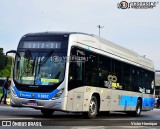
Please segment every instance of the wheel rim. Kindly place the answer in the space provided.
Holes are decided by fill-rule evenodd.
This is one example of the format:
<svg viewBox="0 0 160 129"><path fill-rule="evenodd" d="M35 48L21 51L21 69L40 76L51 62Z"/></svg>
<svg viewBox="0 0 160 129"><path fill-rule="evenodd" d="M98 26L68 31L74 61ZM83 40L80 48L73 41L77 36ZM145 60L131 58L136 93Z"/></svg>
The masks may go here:
<svg viewBox="0 0 160 129"><path fill-rule="evenodd" d="M96 103L95 100L91 100L90 105L90 113L93 115L95 115L97 111Z"/></svg>

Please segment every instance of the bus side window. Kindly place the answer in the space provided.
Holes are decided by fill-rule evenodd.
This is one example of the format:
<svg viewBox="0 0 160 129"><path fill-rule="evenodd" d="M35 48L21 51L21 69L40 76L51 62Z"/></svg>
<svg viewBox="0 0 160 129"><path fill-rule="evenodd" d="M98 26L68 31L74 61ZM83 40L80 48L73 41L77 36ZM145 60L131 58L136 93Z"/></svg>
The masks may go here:
<svg viewBox="0 0 160 129"><path fill-rule="evenodd" d="M87 51L85 52L85 56L87 60L85 63L85 84L89 86L98 86L98 58L97 54Z"/></svg>
<svg viewBox="0 0 160 129"><path fill-rule="evenodd" d="M107 81L109 81L108 78L109 74L110 76L111 70L111 58L110 58L103 56L99 55L99 87L105 87L103 86L108 87L110 87L105 84Z"/></svg>
<svg viewBox="0 0 160 129"><path fill-rule="evenodd" d="M76 48L72 48L71 53L70 63L69 68L69 76L68 81L69 79L68 85L69 83L68 90L70 90L84 85L84 63L83 59L85 58L83 58L85 54L84 55L84 51L81 50Z"/></svg>
<svg viewBox="0 0 160 129"><path fill-rule="evenodd" d="M123 88L122 89L127 91L131 91L132 90L131 83L131 78L130 69L130 65L125 63L123 65Z"/></svg>
<svg viewBox="0 0 160 129"><path fill-rule="evenodd" d="M148 72L147 83L148 81L147 85L147 89L150 89L150 93L148 94L153 94L154 90L154 79L155 81L154 77L155 79L155 74L151 72Z"/></svg>
<svg viewBox="0 0 160 129"><path fill-rule="evenodd" d="M113 78L112 79L112 83L114 83L114 86L111 87L118 89L122 89L122 62L121 62L117 60L112 59L112 74Z"/></svg>

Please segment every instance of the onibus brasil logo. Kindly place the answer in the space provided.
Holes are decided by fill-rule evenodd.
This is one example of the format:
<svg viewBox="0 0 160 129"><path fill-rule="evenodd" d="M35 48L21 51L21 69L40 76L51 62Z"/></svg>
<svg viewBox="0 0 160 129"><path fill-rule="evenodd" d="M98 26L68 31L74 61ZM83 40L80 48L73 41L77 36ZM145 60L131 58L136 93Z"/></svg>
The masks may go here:
<svg viewBox="0 0 160 129"><path fill-rule="evenodd" d="M117 4L118 9L152 9L158 5L156 4L159 4L158 0L157 2L133 2L121 1L121 2Z"/></svg>
<svg viewBox="0 0 160 129"><path fill-rule="evenodd" d="M128 6L128 2L124 1L123 1L119 3L118 4L118 8L125 9L126 9L130 6Z"/></svg>

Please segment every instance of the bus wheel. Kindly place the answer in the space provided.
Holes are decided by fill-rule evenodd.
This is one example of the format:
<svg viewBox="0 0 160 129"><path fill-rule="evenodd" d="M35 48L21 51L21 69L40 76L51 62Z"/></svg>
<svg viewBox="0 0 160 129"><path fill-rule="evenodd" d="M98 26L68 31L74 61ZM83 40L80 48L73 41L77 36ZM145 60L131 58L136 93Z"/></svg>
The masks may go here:
<svg viewBox="0 0 160 129"><path fill-rule="evenodd" d="M139 99L136 107L136 110L133 112L132 113L133 116L140 116L141 112L141 107L142 109L141 105L141 101Z"/></svg>
<svg viewBox="0 0 160 129"><path fill-rule="evenodd" d="M54 111L55 110L47 109L41 109L41 113L45 116L52 116L52 115Z"/></svg>
<svg viewBox="0 0 160 129"><path fill-rule="evenodd" d="M96 117L98 110L98 105L97 98L94 96L92 96L89 107L89 111L88 112L84 112L83 114L85 117L86 118L92 119Z"/></svg>

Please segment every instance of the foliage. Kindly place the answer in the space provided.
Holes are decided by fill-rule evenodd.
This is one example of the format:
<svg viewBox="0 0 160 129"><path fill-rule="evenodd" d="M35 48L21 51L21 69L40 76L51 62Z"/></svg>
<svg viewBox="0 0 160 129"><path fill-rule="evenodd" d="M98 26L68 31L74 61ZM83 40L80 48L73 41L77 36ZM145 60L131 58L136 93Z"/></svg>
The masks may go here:
<svg viewBox="0 0 160 129"><path fill-rule="evenodd" d="M8 62L6 66L5 65L5 56L3 52L1 50L0 53L0 77L11 77L11 70L13 57L9 56L8 57Z"/></svg>
<svg viewBox="0 0 160 129"><path fill-rule="evenodd" d="M4 67L4 61L5 57L3 51L0 51L0 69L1 71Z"/></svg>

